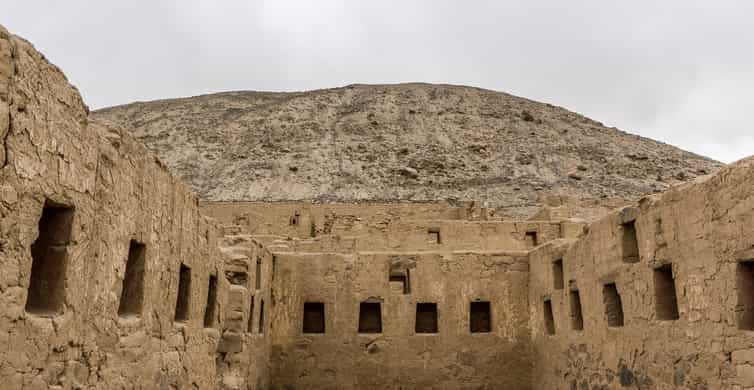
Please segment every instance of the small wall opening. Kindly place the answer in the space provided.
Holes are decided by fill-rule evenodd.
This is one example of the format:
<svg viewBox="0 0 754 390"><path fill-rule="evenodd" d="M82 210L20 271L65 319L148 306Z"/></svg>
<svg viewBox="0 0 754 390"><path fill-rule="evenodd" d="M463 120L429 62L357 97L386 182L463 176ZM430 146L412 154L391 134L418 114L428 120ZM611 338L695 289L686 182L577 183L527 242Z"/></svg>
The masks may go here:
<svg viewBox="0 0 754 390"><path fill-rule="evenodd" d="M325 333L325 316L324 303L320 302L305 302L304 305L303 328L303 333L313 333L318 334Z"/></svg>
<svg viewBox="0 0 754 390"><path fill-rule="evenodd" d="M32 264L30 281L25 308L26 312L42 315L60 314L63 310L65 297L65 284L67 265L67 246L70 242L75 212L73 208L54 204L48 200L44 206L42 214L38 223L39 236L31 246Z"/></svg>
<svg viewBox="0 0 754 390"><path fill-rule="evenodd" d="M247 325L247 332L249 333L253 333L253 319L254 311L255 297L251 295L250 300L250 305L248 314Z"/></svg>
<svg viewBox="0 0 754 390"><path fill-rule="evenodd" d="M191 269L182 263L180 266L178 294L174 319L177 322L184 322L189 319L190 309L191 281Z"/></svg>
<svg viewBox="0 0 754 390"><path fill-rule="evenodd" d="M738 328L742 330L754 330L754 261L748 261L737 263L737 282L738 301L736 309L738 320Z"/></svg>
<svg viewBox="0 0 754 390"><path fill-rule="evenodd" d="M437 307L436 303L417 303L416 310L415 329L415 333L438 333L438 322Z"/></svg>
<svg viewBox="0 0 754 390"><path fill-rule="evenodd" d="M623 261L627 263L635 263L639 261L639 252L636 228L635 225L635 220L633 220L622 224L622 239Z"/></svg>
<svg viewBox="0 0 754 390"><path fill-rule="evenodd" d="M578 290L572 290L569 294L569 298L572 329L575 330L580 331L584 329L583 324L583 319L581 303L580 294Z"/></svg>
<svg viewBox="0 0 754 390"><path fill-rule="evenodd" d="M564 283L563 260L562 258L557 260L552 263L552 267L553 281L554 289L564 289Z"/></svg>
<svg viewBox="0 0 754 390"><path fill-rule="evenodd" d="M398 292L404 294L410 294L410 271L407 269L404 270L392 270L389 277L390 291L393 292Z"/></svg>
<svg viewBox="0 0 754 390"><path fill-rule="evenodd" d="M299 224L299 220L300 214L297 210L289 219L289 225L292 226L296 226Z"/></svg>
<svg viewBox="0 0 754 390"><path fill-rule="evenodd" d="M471 302L470 307L470 333L484 333L491 332L491 315L490 302L486 301L481 302Z"/></svg>
<svg viewBox="0 0 754 390"><path fill-rule="evenodd" d="M555 335L555 330L554 319L551 301L549 300L545 300L543 305L544 309L544 322L545 330L546 334L551 335Z"/></svg>
<svg viewBox="0 0 754 390"><path fill-rule="evenodd" d="M216 321L216 311L217 289L217 276L213 275L210 275L209 280L208 289L207 304L205 309L204 322L204 328L210 328L214 326Z"/></svg>
<svg viewBox="0 0 754 390"><path fill-rule="evenodd" d="M536 231L527 231L525 234L525 240L527 247L532 248L537 246L538 244L538 236Z"/></svg>
<svg viewBox="0 0 754 390"><path fill-rule="evenodd" d="M428 229L428 243L433 244L441 244L441 239L440 230L435 228L430 228L432 229Z"/></svg>
<svg viewBox="0 0 754 390"><path fill-rule="evenodd" d="M654 270L655 293L656 313L658 319L663 321L668 320L675 320L679 319L679 315L676 292L672 268L672 264L666 264Z"/></svg>
<svg viewBox="0 0 754 390"><path fill-rule="evenodd" d="M360 307L359 316L358 333L382 333L381 308L381 304L378 302L361 302Z"/></svg>
<svg viewBox="0 0 754 390"><path fill-rule="evenodd" d="M255 289L259 290L260 288L261 290L261 284L262 260L258 257L256 261L255 276Z"/></svg>
<svg viewBox="0 0 754 390"><path fill-rule="evenodd" d="M603 299L608 325L610 327L622 327L624 324L624 316L621 299L615 283L604 284L603 291Z"/></svg>
<svg viewBox="0 0 754 390"><path fill-rule="evenodd" d="M259 318L258 329L258 333L263 334L264 332L264 301L260 299L260 309Z"/></svg>
<svg viewBox="0 0 754 390"><path fill-rule="evenodd" d="M145 245L132 239L130 242L128 255L118 310L118 315L121 317L140 316L142 311L144 291L144 283L145 261L146 249Z"/></svg>
<svg viewBox="0 0 754 390"><path fill-rule="evenodd" d="M225 273L226 280L231 284L236 285L247 287L248 279L248 274L242 271L238 271L226 270Z"/></svg>

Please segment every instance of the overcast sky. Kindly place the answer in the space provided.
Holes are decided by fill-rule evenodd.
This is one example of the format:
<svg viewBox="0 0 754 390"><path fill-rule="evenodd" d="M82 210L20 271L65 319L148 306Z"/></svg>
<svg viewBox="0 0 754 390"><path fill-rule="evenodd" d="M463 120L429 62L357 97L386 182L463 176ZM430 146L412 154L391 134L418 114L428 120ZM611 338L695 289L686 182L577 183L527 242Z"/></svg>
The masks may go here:
<svg viewBox="0 0 754 390"><path fill-rule="evenodd" d="M177 0L79 1L3 0L0 24L33 42L51 61L61 67L92 109L124 103L229 90L304 90L360 83L389 83L415 81L461 84L493 89L565 107L622 130L660 140L728 163L754 153L754 128L750 115L754 113L754 1L712 0L615 1L595 0L448 1L274 0Z"/></svg>

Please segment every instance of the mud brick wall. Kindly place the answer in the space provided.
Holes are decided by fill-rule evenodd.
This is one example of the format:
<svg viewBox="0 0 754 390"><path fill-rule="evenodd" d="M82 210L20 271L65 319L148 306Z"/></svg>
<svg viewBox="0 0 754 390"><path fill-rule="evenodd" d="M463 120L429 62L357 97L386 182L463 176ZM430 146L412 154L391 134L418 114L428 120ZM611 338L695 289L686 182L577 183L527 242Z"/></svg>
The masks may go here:
<svg viewBox="0 0 754 390"><path fill-rule="evenodd" d="M230 285L224 276L224 257L217 248L217 230L211 221L200 215L196 198L125 131L100 123L88 123L88 111L76 89L69 85L64 75L25 41L0 29L0 244L0 389L145 388L218 388L217 349L224 327ZM210 277L214 277L214 296L210 292ZM266 371L266 364L253 369Z"/></svg>
<svg viewBox="0 0 754 390"><path fill-rule="evenodd" d="M754 389L754 304L754 228L754 168L751 161L744 161L709 178L643 199L635 208L622 209L589 226L585 237L575 241L559 240L544 245L531 253L530 313L535 366L533 387L544 389L591 388L694 389ZM579 321L578 306L583 320Z"/></svg>
<svg viewBox="0 0 754 390"><path fill-rule="evenodd" d="M272 378L273 388L328 389L459 388L530 389L532 361L530 349L527 310L528 267L524 253L427 252L417 253L396 253L372 252L352 254L276 254L276 269L273 293L275 304L273 315ZM474 302L488 302L491 315L489 332L471 333L471 307ZM324 310L323 333L305 333L305 321L312 321L316 332L317 315L305 319L306 303L320 303ZM436 304L436 329L432 329L432 319L419 320L429 333L417 333L417 307L419 303ZM362 303L380 306L381 327L374 329L375 317L369 317ZM484 327L484 315L474 314L476 326Z"/></svg>

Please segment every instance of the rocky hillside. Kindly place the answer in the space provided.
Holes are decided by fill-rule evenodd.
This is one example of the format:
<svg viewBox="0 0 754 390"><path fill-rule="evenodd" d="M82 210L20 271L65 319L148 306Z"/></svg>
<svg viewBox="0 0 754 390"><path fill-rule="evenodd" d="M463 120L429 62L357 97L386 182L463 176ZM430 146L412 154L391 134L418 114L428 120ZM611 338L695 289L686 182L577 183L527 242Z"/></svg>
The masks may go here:
<svg viewBox="0 0 754 390"><path fill-rule="evenodd" d="M646 138L628 134L562 108L488 90L459 86L416 84L395 85L354 85L342 88L296 93L232 92L127 105L98 110L91 115L98 119L128 127L205 200L246 200L387 201L402 200L419 201L452 199L485 201L505 215L527 216L543 204L557 205L564 202L592 207L609 207L716 170L722 164Z"/></svg>

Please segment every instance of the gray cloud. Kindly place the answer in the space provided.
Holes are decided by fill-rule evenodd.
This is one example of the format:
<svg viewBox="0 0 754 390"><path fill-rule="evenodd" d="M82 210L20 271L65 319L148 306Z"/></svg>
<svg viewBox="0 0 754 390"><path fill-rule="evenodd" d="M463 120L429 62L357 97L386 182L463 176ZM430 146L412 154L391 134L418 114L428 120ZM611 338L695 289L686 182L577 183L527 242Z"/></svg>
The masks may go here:
<svg viewBox="0 0 754 390"><path fill-rule="evenodd" d="M543 1L386 1L377 2L317 0L221 1L206 0L105 2L24 0L5 3L0 23L28 39L65 71L93 108L144 100L190 95L227 90L300 90L338 86L353 83L383 83L419 81L474 85L560 105L621 129L659 140L727 162L754 154L754 133L747 117L754 107L754 2L740 0L696 1L692 0L613 2L586 0L569 2Z"/></svg>

